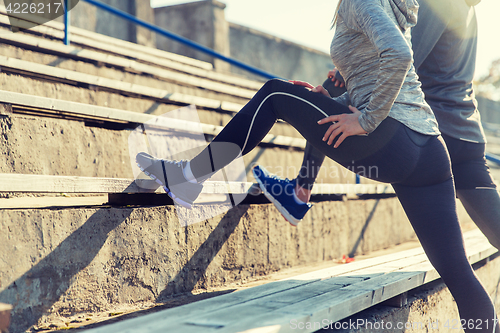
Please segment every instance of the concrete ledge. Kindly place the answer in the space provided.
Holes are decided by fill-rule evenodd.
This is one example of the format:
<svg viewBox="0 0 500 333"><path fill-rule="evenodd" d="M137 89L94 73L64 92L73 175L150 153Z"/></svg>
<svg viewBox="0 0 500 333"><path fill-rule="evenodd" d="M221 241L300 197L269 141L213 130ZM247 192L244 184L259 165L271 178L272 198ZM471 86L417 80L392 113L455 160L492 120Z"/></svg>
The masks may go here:
<svg viewBox="0 0 500 333"><path fill-rule="evenodd" d="M104 42L115 46L117 45L142 52L149 53L154 53L156 56L177 61L180 62L206 69L211 69L213 68L211 64L205 62L190 58L151 48L143 45L140 45L107 36L76 27L71 27L72 34L87 36L94 39L94 40ZM44 27L49 27L52 29L58 30L62 32L64 31L64 24L59 22L52 21L46 22L35 15L31 15L22 15L22 18L18 18L16 24L21 28L26 27L22 24L26 19L33 23L40 24ZM2 5L0 8L0 14L6 16L7 16L6 8ZM34 28L30 25L34 29L38 29L40 26L34 27ZM10 16L14 19L17 19L12 15Z"/></svg>
<svg viewBox="0 0 500 333"><path fill-rule="evenodd" d="M24 174L0 174L0 192L56 193L147 193L156 192L160 193L164 192L155 181L148 179L128 179L89 177L66 176L34 175ZM391 194L395 192L390 185L384 184L318 184L313 188L312 195L336 195ZM258 195L262 192L254 183L246 182L236 182L208 181L204 183L202 194L245 194L250 193L254 195Z"/></svg>
<svg viewBox="0 0 500 333"><path fill-rule="evenodd" d="M13 111L22 113L22 109L18 111L14 106L24 107L29 107L29 114L36 114L38 110L40 115L69 116L83 119L84 120L99 120L122 123L125 122L136 124L148 123L148 127L156 127L166 129L179 130L187 132L192 132L194 128L200 128L204 134L217 135L224 127L207 124L202 124L184 120L161 117L157 117L147 114L104 107L37 96L5 91L0 92L0 103L12 104L14 107ZM297 148L303 150L306 145L306 140L302 138L297 138L268 134L263 138L262 142L274 146L283 146Z"/></svg>
<svg viewBox="0 0 500 333"><path fill-rule="evenodd" d="M18 332L36 324L41 325L57 317L85 312L120 311L127 307L161 303L174 294L207 291L240 281L248 281L288 267L329 261L351 252L359 254L388 247L414 238L414 233L396 198L379 200L354 200L316 203L303 222L296 228L291 227L271 204L238 206L221 215L186 227L181 226L174 206L163 206L144 208L91 208L0 210L0 302L13 304L11 332ZM217 212L217 205L205 208Z"/></svg>
<svg viewBox="0 0 500 333"><path fill-rule="evenodd" d="M294 332L298 329L302 332L314 332L322 328L315 325L303 325L294 327L293 323L318 322L336 322L372 306L439 278L437 273L427 259L422 248L410 250L357 262L348 265L338 266L306 274L206 300L96 329L87 332L154 332L168 329L178 332L197 332L201 328L206 332L222 332L226 333L241 332L267 333L272 332ZM487 258L498 251L488 242L478 229L464 234L466 248L469 255L469 262L474 263ZM231 311L231 317L226 314Z"/></svg>
<svg viewBox="0 0 500 333"><path fill-rule="evenodd" d="M232 75L227 75L213 71L212 64L176 54L132 43L100 34L75 27L71 27L71 43L75 45L80 45L86 48L99 50L105 53L134 59L154 66L172 69L205 78L234 85L240 87L255 90L259 89L262 84L260 81L255 81ZM64 37L64 25L58 22L50 21L43 25L31 28L29 32L58 39L62 41ZM0 5L0 15L6 16L5 8Z"/></svg>
<svg viewBox="0 0 500 333"><path fill-rule="evenodd" d="M48 41L44 39L22 35L5 33L0 35L0 40L6 44L11 44L36 50L42 53L54 54L63 57L82 61L102 63L112 67L122 69L122 68L164 79L174 82L215 91L226 94L250 99L257 91L236 87L232 85L209 80L203 77L197 77L191 74L184 74L155 67L120 57L77 48L71 46L67 46L57 42Z"/></svg>
<svg viewBox="0 0 500 333"><path fill-rule="evenodd" d="M173 93L163 90L120 81L67 70L6 57L0 55L0 64L3 72L20 73L41 77L44 80L49 80L77 85L84 84L112 91L169 103L178 103L186 105L192 104L206 108L213 109L220 109L226 111L235 112L240 110L243 106L233 103L224 101L220 101L207 98L187 95L180 93Z"/></svg>
<svg viewBox="0 0 500 333"><path fill-rule="evenodd" d="M0 173L74 176L133 179L136 166L134 158L137 152L128 145L132 131L115 129L107 122L103 127L96 121L89 120L90 124L85 119L92 119L92 116L81 116L82 121L73 116L72 120L49 117L14 113L9 115L0 115L0 145L5 153L0 156ZM265 166L269 171L284 177L294 178L297 174L303 158L303 153L300 149L266 144L258 147L244 157L246 181L253 181L251 166L256 163ZM157 130L152 128L150 138L154 141L152 147L155 151L150 152L159 156L172 156L171 151L183 151L187 148L181 146L184 139L192 140L178 132L174 134L180 140L164 145L160 143L173 136L171 132ZM325 163L318 178L318 183L354 183L353 173L328 159ZM39 99L35 98L32 103L44 101L43 107L49 111L54 106L53 99ZM78 109L91 113L95 111L94 107L80 104ZM25 96L28 104L32 102L28 95L18 94L20 100ZM60 117L72 117L71 115L61 112ZM137 117L150 117L152 116L137 114ZM206 125L213 129L217 129L212 125ZM135 116L134 112L126 115ZM60 106L65 103L58 101ZM42 112L39 107L37 112ZM55 115L59 112L54 110Z"/></svg>

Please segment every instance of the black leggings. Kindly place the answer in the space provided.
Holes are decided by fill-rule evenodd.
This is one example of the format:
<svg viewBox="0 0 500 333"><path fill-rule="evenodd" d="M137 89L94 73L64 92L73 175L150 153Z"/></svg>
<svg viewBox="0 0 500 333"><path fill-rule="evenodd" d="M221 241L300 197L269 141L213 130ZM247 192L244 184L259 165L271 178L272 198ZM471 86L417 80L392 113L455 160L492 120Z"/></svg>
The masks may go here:
<svg viewBox="0 0 500 333"><path fill-rule="evenodd" d="M492 245L500 250L500 197L492 178L487 165L485 157L485 144L468 142L443 135L444 139L449 151L451 159L457 195L470 216Z"/></svg>
<svg viewBox="0 0 500 333"><path fill-rule="evenodd" d="M471 218L493 246L500 250L500 197L490 173L485 157L485 144L463 141L444 134L442 136L448 149L451 160L453 176L457 195ZM305 149L303 162L297 180L299 186L311 190L314 184L324 159L325 155L308 142ZM345 89L334 86L330 78L322 84L332 96L338 96L343 93Z"/></svg>
<svg viewBox="0 0 500 333"><path fill-rule="evenodd" d="M272 80L267 82L230 122L205 150L191 161L192 174L199 180L205 179L228 164L236 158L249 152L261 141L278 119L286 121L301 133L307 141L322 153L343 165L358 170L372 170L366 176L375 180L392 184L405 211L429 259L441 276L456 300L462 319L488 321L491 332L491 320L495 317L494 308L488 295L475 275L467 259L456 212L454 187L448 153L441 137L418 134L390 117L384 120L375 131L366 136L350 136L336 149L321 140L330 124L318 125L317 121L331 115L351 112L347 108L327 97L281 80ZM233 148L228 150L228 143Z"/></svg>

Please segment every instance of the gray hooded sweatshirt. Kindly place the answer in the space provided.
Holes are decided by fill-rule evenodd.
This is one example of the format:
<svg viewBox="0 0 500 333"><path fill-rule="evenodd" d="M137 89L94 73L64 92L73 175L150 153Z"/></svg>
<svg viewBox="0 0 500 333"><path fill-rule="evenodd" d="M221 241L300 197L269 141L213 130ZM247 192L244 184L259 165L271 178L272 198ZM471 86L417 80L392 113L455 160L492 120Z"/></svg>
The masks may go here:
<svg viewBox="0 0 500 333"><path fill-rule="evenodd" d="M477 41L477 24L474 7L480 0L419 0L419 18L416 27L412 29L412 36L415 64L427 101L431 107L438 121L441 132L454 138L466 141L484 143L486 141L472 85L475 70Z"/></svg>
<svg viewBox="0 0 500 333"><path fill-rule="evenodd" d="M387 117L392 117L412 129L423 134L432 135L440 135L437 122L431 109L426 102L413 65L410 29L416 24L418 5L416 0L343 0L339 9L335 33L331 48L331 58L346 82L347 93L334 99L345 105L352 105L362 112L358 120L365 131L371 133Z"/></svg>

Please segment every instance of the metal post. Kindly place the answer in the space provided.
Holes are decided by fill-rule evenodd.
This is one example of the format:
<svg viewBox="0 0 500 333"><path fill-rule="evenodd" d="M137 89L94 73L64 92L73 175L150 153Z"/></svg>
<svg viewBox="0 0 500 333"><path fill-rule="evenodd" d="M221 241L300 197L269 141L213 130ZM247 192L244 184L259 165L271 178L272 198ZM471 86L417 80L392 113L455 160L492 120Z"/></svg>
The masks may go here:
<svg viewBox="0 0 500 333"><path fill-rule="evenodd" d="M64 21L65 27L64 31L65 33L64 40L64 44L66 45L70 45L70 34L69 30L70 26L70 18L69 1L71 0L64 0Z"/></svg>
<svg viewBox="0 0 500 333"><path fill-rule="evenodd" d="M486 153L485 156L487 160L494 162L498 164L500 164L500 156L495 155L490 153Z"/></svg>

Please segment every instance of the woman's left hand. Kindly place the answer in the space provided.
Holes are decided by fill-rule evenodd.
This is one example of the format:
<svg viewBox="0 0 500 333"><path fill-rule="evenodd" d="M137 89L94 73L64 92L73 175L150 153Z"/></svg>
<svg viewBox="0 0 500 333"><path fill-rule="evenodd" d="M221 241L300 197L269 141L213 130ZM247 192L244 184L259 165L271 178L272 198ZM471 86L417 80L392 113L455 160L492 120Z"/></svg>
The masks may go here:
<svg viewBox="0 0 500 333"><path fill-rule="evenodd" d="M318 121L318 124L325 124L330 122L334 122L333 123L326 132L323 138L323 141L327 141L327 145L332 145L333 141L336 137L340 135L339 139L335 143L334 148L336 148L349 136L367 134L367 133L361 126L358 119L361 114L359 110L352 106L348 106L352 114L345 114L333 115Z"/></svg>
<svg viewBox="0 0 500 333"><path fill-rule="evenodd" d="M330 98L332 98L331 97L327 90L321 85L315 87L309 83L304 81L292 80L289 81L289 82L295 85L306 87L308 89L313 92L320 93Z"/></svg>

